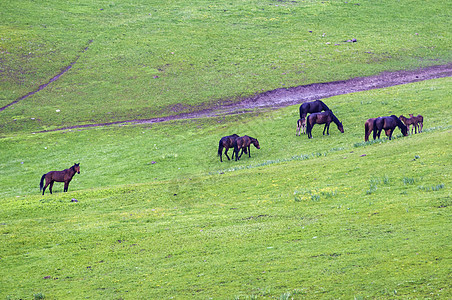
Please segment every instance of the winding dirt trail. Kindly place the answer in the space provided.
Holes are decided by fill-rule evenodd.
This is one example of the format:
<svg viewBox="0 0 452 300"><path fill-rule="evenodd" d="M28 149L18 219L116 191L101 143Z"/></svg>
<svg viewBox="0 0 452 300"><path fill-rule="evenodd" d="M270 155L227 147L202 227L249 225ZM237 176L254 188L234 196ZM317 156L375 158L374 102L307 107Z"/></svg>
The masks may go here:
<svg viewBox="0 0 452 300"><path fill-rule="evenodd" d="M51 131L112 125L116 124L139 123L156 123L174 120L198 118L213 117L224 115L238 114L257 109L268 109L288 106L318 99L328 98L333 96L405 84L426 80L445 77L452 77L452 62L444 65L440 65L406 71L384 72L374 76L353 78L348 80L312 84L288 88L281 88L259 94L252 97L242 99L241 101L229 104L220 104L211 106L205 109L196 110L186 113L148 119L141 119L127 120L105 123L88 124L59 128ZM48 86L51 83L57 80L73 66L77 62L78 58L68 66L61 70L61 72L37 89L18 99L4 107L0 108L0 112L6 108L37 93ZM87 51L89 47L86 47L83 52Z"/></svg>
<svg viewBox="0 0 452 300"><path fill-rule="evenodd" d="M441 65L407 71L385 72L374 76L353 78L348 80L323 83L318 83L288 88L282 88L266 92L249 98L245 98L239 102L223 105L215 105L205 109L158 118L128 120L106 123L90 124L74 126L57 129L52 131L102 126L132 123L138 124L149 123L157 123L166 121L210 117L243 113L255 109L266 109L282 107L298 104L309 101L345 94L388 87L444 77L452 77L452 63Z"/></svg>

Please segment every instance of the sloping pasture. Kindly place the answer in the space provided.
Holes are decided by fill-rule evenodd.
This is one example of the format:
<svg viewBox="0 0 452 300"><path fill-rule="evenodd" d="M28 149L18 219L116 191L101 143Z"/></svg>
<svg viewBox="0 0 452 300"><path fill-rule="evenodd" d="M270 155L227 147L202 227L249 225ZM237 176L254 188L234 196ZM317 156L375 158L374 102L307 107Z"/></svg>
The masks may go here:
<svg viewBox="0 0 452 300"><path fill-rule="evenodd" d="M344 124L345 133L341 134L332 123L329 136L322 136L322 126L314 127L313 139L295 136L295 122L298 117L297 106L266 112L230 117L127 126L116 126L13 136L0 140L1 146L8 158L2 162L2 196L0 216L1 260L1 298L141 298L241 298L389 298L450 297L450 183L451 139L450 78L445 78L407 85L324 99ZM422 113L425 118L424 133L403 137L397 131L395 139L364 143L363 123L369 116ZM216 153L219 137L234 132L258 137L262 149L251 148L251 158L220 163ZM73 162L81 162L81 174L75 176L68 193L62 193L62 186L54 186L54 195L39 196L38 181L43 172Z"/></svg>

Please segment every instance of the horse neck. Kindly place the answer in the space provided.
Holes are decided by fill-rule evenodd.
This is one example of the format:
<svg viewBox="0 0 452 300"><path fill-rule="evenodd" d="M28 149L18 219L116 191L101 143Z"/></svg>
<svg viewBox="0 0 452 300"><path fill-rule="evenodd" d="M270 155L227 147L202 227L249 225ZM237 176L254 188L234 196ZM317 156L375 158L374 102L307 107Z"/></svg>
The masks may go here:
<svg viewBox="0 0 452 300"><path fill-rule="evenodd" d="M76 172L75 168L73 165L72 167L68 169L68 171L71 177L73 177Z"/></svg>
<svg viewBox="0 0 452 300"><path fill-rule="evenodd" d="M336 125L339 125L340 123L339 119L332 113L330 113L331 117L333 121Z"/></svg>

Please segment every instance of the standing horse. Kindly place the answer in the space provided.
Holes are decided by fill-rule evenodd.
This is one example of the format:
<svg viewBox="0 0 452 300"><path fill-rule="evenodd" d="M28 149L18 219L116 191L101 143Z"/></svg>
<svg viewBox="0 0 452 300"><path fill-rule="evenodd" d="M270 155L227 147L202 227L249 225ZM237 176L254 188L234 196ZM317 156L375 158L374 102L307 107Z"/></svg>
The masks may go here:
<svg viewBox="0 0 452 300"><path fill-rule="evenodd" d="M365 141L368 141L370 135L373 130L373 123L376 118L369 118L365 123Z"/></svg>
<svg viewBox="0 0 452 300"><path fill-rule="evenodd" d="M306 130L306 118L302 118L304 119L298 119L297 124L297 130L296 135L299 136L300 136L300 131L304 134Z"/></svg>
<svg viewBox="0 0 452 300"><path fill-rule="evenodd" d="M394 131L395 127L399 127L403 135L406 136L408 135L407 128L403 123L397 116L393 115L389 116L381 117L375 119L373 125L373 135L374 141L377 137L380 138L381 131L384 129L386 134L389 138L389 140L391 140L393 131Z"/></svg>
<svg viewBox="0 0 452 300"><path fill-rule="evenodd" d="M417 128L419 133L422 132L423 126L423 116L421 115L419 115L415 117L414 118L413 114L409 114L411 119L414 119L415 125Z"/></svg>
<svg viewBox="0 0 452 300"><path fill-rule="evenodd" d="M304 119L306 117L308 113L314 113L324 111L328 111L330 110L327 105L320 100L315 100L315 101L303 103L300 107L299 109L300 115L300 119Z"/></svg>
<svg viewBox="0 0 452 300"><path fill-rule="evenodd" d="M64 182L64 192L67 192L69 184L75 174L76 173L80 174L80 168L79 164L75 163L71 168L63 170L64 171L52 171L42 175L40 183L40 190L42 190L42 195L44 195L45 189L46 189L49 184L49 189L51 195L52 193L52 189L54 182ZM45 187L43 184L45 179L46 182Z"/></svg>
<svg viewBox="0 0 452 300"><path fill-rule="evenodd" d="M254 138L245 135L245 136L240 137L235 140L234 144L235 160L239 160L243 153L244 152L249 154L249 158L250 156L250 145L252 144L258 149L260 149L260 146L258 140ZM242 151L240 155L239 154L240 148Z"/></svg>
<svg viewBox="0 0 452 300"><path fill-rule="evenodd" d="M413 134L413 130L414 128L416 134L417 132L417 128L415 118L416 117L412 117L412 113L410 118L406 118L405 116L401 115L400 114L399 118L406 126L409 133L410 129L411 124L412 125L411 130L411 134Z"/></svg>
<svg viewBox="0 0 452 300"><path fill-rule="evenodd" d="M306 121L307 125L306 132L308 136L308 138L312 138L312 129L315 124L325 124L324 130L323 131L323 135L325 135L325 130L327 131L327 135L329 135L329 127L331 122L334 122L337 126L338 130L342 133L344 132L343 125L333 113L331 110L317 113L313 113L308 116Z"/></svg>
<svg viewBox="0 0 452 300"><path fill-rule="evenodd" d="M225 150L225 154L228 160L230 160L230 159L227 153L229 149L234 147L234 141L239 137L237 134L233 134L233 135L222 137L219 142L218 155L219 157L220 155L220 162L222 162L222 157L223 147ZM234 157L234 151L232 157L233 159Z"/></svg>

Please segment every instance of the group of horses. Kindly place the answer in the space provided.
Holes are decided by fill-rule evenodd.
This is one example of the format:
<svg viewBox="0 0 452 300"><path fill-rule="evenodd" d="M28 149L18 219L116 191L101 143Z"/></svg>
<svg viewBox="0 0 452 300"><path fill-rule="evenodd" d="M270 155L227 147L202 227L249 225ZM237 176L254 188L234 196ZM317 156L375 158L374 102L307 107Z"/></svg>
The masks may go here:
<svg viewBox="0 0 452 300"><path fill-rule="evenodd" d="M315 124L325 124L323 132L323 135L325 135L325 130L328 136L330 123L334 122L337 126L338 130L342 133L344 133L343 125L342 124L325 103L320 100L315 100L315 101L303 103L299 109L300 114L300 118L297 122L297 133L298 137L301 133L307 133L308 138L312 138L312 129ZM307 116L308 112L311 115Z"/></svg>
<svg viewBox="0 0 452 300"><path fill-rule="evenodd" d="M260 147L258 140L252 137L245 135L240 137L239 135L233 133L233 135L222 137L219 142L218 155L220 158L220 162L222 162L222 157L223 149L225 149L224 153L229 161L230 159L227 153L230 148L234 148L233 149L232 159L234 159L234 154L237 162L241 157L243 153L248 154L250 158L250 147L252 143L258 150ZM240 154L239 153L240 150L242 150Z"/></svg>
<svg viewBox="0 0 452 300"><path fill-rule="evenodd" d="M423 115L414 116L410 113L410 118L407 118L402 115L398 117L395 115L373 118L368 119L365 123L365 141L368 141L371 133L373 132L373 139L380 138L381 131L384 130L390 141L394 130L397 126L399 128L404 136L408 136L410 126L412 125L411 134L413 134L413 128L416 134L422 132L423 124Z"/></svg>

